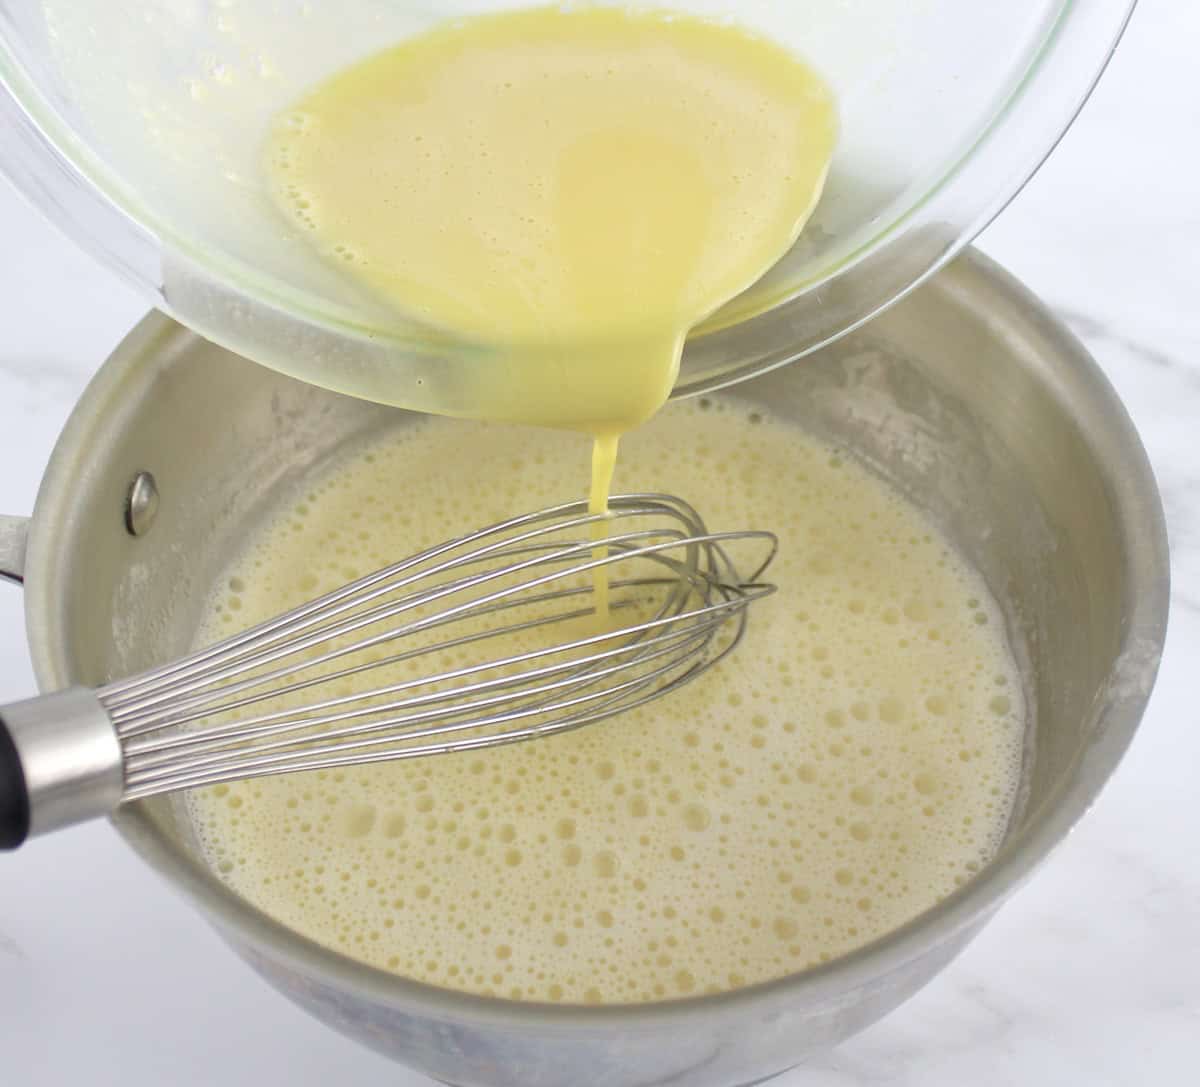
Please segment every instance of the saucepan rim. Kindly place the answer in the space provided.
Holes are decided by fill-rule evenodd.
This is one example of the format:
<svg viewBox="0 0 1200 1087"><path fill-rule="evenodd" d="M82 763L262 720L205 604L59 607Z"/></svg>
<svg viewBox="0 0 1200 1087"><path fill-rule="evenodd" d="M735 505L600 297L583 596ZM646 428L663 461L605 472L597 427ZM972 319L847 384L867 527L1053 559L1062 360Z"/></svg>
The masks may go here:
<svg viewBox="0 0 1200 1087"><path fill-rule="evenodd" d="M1127 666L1136 683L1112 676L1107 697L1097 701L1089 727L1096 739L1027 822L974 878L930 909L874 941L817 967L727 992L637 1004L561 1005L472 995L409 979L349 958L287 928L237 895L200 861L174 845L138 803L122 808L113 819L118 831L143 858L195 904L233 942L322 983L388 1007L458 1024L555 1033L650 1032L685 1017L700 1028L705 1018L767 1014L775 1007L796 1002L816 1006L872 985L985 919L1019 886L1088 809L1124 754L1144 712L1165 636L1169 588L1167 540L1161 500L1147 456L1123 405L1088 352L1036 298L989 259L971 250L921 290L944 290L957 306L976 295L997 315L1020 315L1022 336L1037 340L1043 371L1036 378L1059 398L1070 397L1071 412L1088 440L1124 538L1127 619L1115 671ZM27 633L38 682L46 690L69 683L63 640L55 637L56 598L63 584L54 574L55 562L81 517L78 495L93 474L89 453L98 434L123 424L141 399L127 394L197 336L161 314L151 313L123 341L91 382L62 432L44 476L30 527L25 568Z"/></svg>

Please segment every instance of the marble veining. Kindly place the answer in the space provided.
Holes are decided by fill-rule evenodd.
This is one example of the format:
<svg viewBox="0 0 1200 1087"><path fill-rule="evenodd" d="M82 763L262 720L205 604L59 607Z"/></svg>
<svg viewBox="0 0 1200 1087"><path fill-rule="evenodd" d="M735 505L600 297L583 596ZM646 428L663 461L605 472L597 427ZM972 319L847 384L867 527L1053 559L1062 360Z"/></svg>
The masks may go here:
<svg viewBox="0 0 1200 1087"><path fill-rule="evenodd" d="M1160 347L1124 333L1103 319L1088 313L1058 306L1054 312L1076 335L1085 340L1096 350L1098 346L1106 344L1123 351L1150 365L1164 368L1181 367L1188 383L1200 390L1200 369L1189 368L1186 363Z"/></svg>

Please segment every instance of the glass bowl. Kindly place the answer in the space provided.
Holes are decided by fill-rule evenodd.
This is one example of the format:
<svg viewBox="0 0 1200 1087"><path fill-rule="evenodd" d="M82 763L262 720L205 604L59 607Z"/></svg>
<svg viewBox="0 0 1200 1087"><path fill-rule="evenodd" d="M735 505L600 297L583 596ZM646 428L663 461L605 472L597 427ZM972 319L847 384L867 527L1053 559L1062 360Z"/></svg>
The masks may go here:
<svg viewBox="0 0 1200 1087"><path fill-rule="evenodd" d="M314 83L357 59L447 18L525 5L472 0L302 2L298 0L0 0L0 170L70 237L152 297L153 303L210 339L260 362L332 389L413 409L476 415L471 374L490 360L489 345L466 342L387 308L328 266L276 210L258 172L261 144L270 118ZM1026 181L1071 122L1110 56L1134 0L1012 0L1000 5L954 0L740 0L675 0L677 11L735 20L792 48L823 73L838 97L842 132L824 198L795 247L761 280L694 330L684 351L677 393L718 387L798 358L852 329L907 292L964 246Z"/></svg>

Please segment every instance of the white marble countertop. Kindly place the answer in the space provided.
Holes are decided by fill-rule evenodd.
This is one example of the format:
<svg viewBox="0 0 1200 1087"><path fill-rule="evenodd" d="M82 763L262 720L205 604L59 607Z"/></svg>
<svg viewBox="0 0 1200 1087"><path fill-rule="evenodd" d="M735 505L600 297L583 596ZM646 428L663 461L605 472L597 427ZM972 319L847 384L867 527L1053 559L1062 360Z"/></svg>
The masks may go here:
<svg viewBox="0 0 1200 1087"><path fill-rule="evenodd" d="M781 1087L1023 1087L1196 1084L1200 1079L1200 704L1195 671L1200 660L1200 249L1198 192L1200 101L1195 73L1200 7L1162 2L1144 4L1093 101L1038 177L980 243L1058 309L1101 361L1141 429L1164 494L1173 545L1173 608L1167 649L1154 698L1133 748L1098 804L1051 861L950 968L896 1013L820 1060L777 1080ZM25 1087L244 1084L422 1084L427 1082L327 1030L272 993L229 953L206 924L142 866L105 823L63 832L0 862L0 1081ZM0 512L26 513L59 428L91 372L142 313L144 304L64 241L0 185ZM33 693L19 591L0 588L0 702Z"/></svg>

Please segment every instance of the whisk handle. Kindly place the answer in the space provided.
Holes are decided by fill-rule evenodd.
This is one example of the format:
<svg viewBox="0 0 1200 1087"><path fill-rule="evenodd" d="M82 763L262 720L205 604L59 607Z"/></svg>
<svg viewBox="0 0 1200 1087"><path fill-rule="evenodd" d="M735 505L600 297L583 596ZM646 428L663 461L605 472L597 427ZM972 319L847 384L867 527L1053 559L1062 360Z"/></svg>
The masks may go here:
<svg viewBox="0 0 1200 1087"><path fill-rule="evenodd" d="M85 688L71 689L0 707L0 849L13 850L30 836L110 813L120 802L124 785L123 756L113 724L95 692Z"/></svg>
<svg viewBox="0 0 1200 1087"><path fill-rule="evenodd" d="M11 850L22 844L28 835L30 820L30 809L27 786L21 762L14 741L0 718L0 849Z"/></svg>

